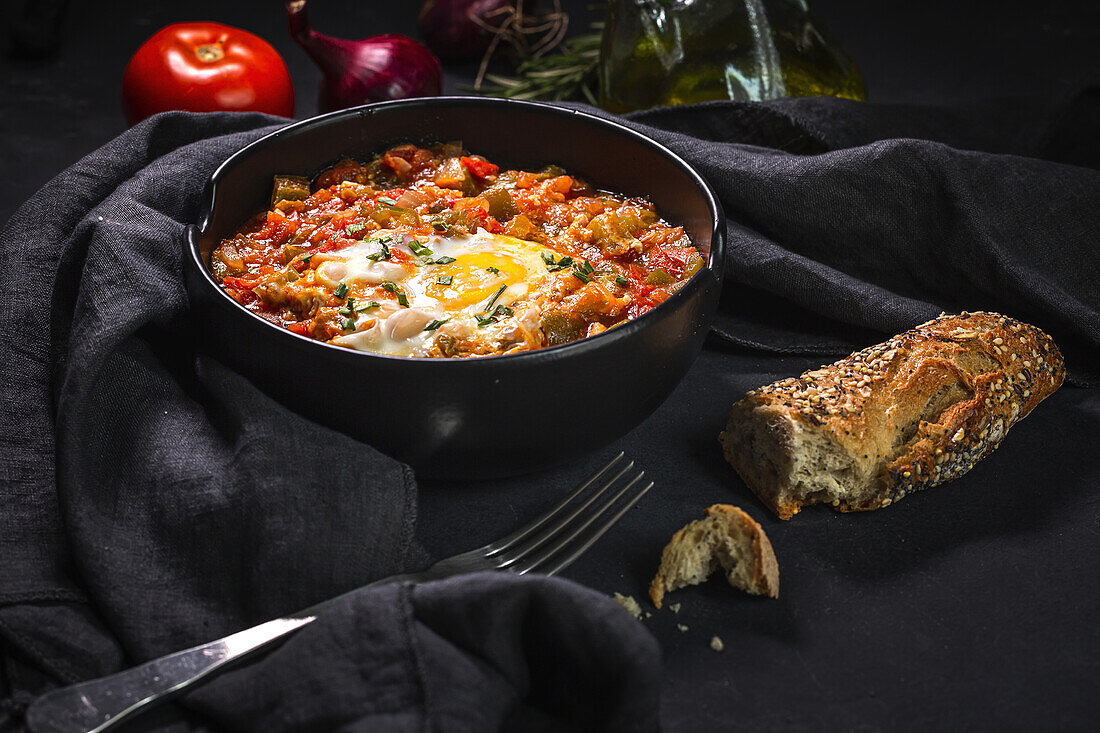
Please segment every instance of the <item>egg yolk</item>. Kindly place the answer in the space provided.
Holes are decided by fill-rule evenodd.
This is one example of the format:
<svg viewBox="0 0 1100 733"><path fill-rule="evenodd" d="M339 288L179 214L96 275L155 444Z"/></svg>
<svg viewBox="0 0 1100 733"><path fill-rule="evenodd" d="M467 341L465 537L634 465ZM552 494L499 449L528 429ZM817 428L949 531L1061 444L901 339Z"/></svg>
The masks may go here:
<svg viewBox="0 0 1100 733"><path fill-rule="evenodd" d="M454 262L434 268L432 272L433 278L426 288L427 294L451 309L460 309L474 305L491 297L502 284L509 285L524 281L528 271L521 261L507 255L485 252L457 256ZM449 284L439 283L440 278L447 283L450 277Z"/></svg>

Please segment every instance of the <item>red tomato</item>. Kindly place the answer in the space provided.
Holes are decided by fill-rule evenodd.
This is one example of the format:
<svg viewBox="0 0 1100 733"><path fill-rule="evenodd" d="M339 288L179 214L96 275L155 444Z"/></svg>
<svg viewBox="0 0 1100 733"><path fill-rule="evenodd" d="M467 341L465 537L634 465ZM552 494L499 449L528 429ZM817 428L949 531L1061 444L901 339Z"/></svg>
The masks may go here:
<svg viewBox="0 0 1100 733"><path fill-rule="evenodd" d="M129 124L134 124L155 113L171 110L183 110L199 112L220 111L257 111L288 117L293 115L294 105L293 87L284 61L266 41L246 31L213 22L195 22L169 25L149 38L132 57L124 73L122 84L123 105Z"/></svg>

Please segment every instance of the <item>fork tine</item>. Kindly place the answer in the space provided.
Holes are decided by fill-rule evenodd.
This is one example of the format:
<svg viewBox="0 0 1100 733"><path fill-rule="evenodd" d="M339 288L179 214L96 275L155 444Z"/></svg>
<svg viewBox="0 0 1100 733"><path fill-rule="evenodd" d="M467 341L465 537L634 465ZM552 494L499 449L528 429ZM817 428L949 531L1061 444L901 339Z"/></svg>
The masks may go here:
<svg viewBox="0 0 1100 733"><path fill-rule="evenodd" d="M499 567L509 565L526 556L550 540L559 536L563 529L570 525L595 502L603 496L629 471L633 468L634 462L630 461L602 486L594 491L582 502L570 510L568 514L554 522L551 526L541 530L533 537L529 537L514 545L510 552L490 553L487 557L497 562Z"/></svg>
<svg viewBox="0 0 1100 733"><path fill-rule="evenodd" d="M567 531L564 536L559 539L550 547L542 550L533 558L529 557L534 548L526 549L513 559L499 566L503 569L522 574L541 564L563 549L617 502L637 483L644 477L644 471L639 473L611 498L594 511L578 526ZM517 565L521 559L525 561Z"/></svg>
<svg viewBox="0 0 1100 733"><path fill-rule="evenodd" d="M492 557L508 549L538 530L550 521L565 507L604 475L624 457L624 452L620 452L607 464L592 475L577 488L548 511L531 522L505 537L492 542L478 550L472 551L487 557Z"/></svg>
<svg viewBox="0 0 1100 733"><path fill-rule="evenodd" d="M652 481L643 488L618 511L598 528L576 548L563 557L550 567L541 571L546 575L555 575L570 565L585 552L594 543L615 524L655 485ZM538 570L537 565L521 571L517 571L521 574Z"/></svg>

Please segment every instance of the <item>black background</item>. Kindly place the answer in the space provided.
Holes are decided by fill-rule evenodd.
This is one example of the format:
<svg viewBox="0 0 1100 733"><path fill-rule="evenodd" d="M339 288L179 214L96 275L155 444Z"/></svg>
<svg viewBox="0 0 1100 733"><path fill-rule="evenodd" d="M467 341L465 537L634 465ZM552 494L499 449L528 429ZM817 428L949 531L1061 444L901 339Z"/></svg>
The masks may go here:
<svg viewBox="0 0 1100 733"><path fill-rule="evenodd" d="M931 0L924 2L882 2L878 0L819 1L810 4L859 63L867 82L871 101L927 103L987 97L1050 95L1097 76L1100 65L1100 4L1089 2L1018 2ZM54 174L125 129L119 98L121 75L130 56L145 39L166 24L190 20L214 20L252 31L268 40L285 58L297 93L296 117L304 118L316 113L316 90L320 75L313 63L289 37L281 0L192 0L186 3L127 0L96 2L72 0L63 29L59 55L43 61L4 57L0 71L0 119L4 120L0 148L5 174L0 181L0 220L6 220L14 208ZM315 29L352 38L393 31L416 35L417 1L375 2L313 0L308 4ZM600 14L588 9L592 0L566 0L563 4L572 16L571 31L581 31ZM472 79L474 65L453 65L445 70L445 93ZM25 0L10 0L7 7L18 8Z"/></svg>
<svg viewBox="0 0 1100 733"><path fill-rule="evenodd" d="M730 403L752 387L820 364L818 359L730 353L712 344L668 403L637 430L595 457L550 475L484 485L422 484L419 539L439 557L494 538L540 510L557 494L619 448L633 455L658 484L644 504L565 575L599 590L642 597L667 536L713 501L735 502L761 521L774 543L782 572L779 601L749 598L715 582L671 596L684 604L679 614L656 612L644 622L660 639L666 663L661 719L671 731L734 727L749 730L1086 729L1098 716L1097 556L1100 512L1093 445L1100 434L1100 398L1092 391L1065 387L1010 433L1001 449L957 483L913 496L886 511L852 516L812 509L783 524L766 513L723 462L716 441ZM940 0L920 3L817 2L814 7L861 65L873 101L923 103L1006 96L1049 97L1100 76L1100 7L1091 3L962 3ZM243 27L266 37L286 58L298 95L297 117L313 114L318 73L286 34L281 2L71 3L59 55L43 60L6 59L2 72L0 218L61 169L125 129L117 92L125 62L143 39L168 22L205 18ZM309 7L318 30L351 35L414 31L416 3L314 2ZM472 66L448 70L446 91L470 79ZM584 26L587 2L574 2L574 28ZM712 634L725 640L724 653L707 648ZM831 548L814 554L800 552L800 546Z"/></svg>

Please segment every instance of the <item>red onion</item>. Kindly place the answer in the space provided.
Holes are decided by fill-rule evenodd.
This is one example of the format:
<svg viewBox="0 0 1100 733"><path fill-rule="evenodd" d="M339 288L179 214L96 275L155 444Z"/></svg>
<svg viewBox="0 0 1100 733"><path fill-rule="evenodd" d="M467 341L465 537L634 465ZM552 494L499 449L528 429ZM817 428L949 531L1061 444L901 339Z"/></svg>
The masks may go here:
<svg viewBox="0 0 1100 733"><path fill-rule="evenodd" d="M508 16L506 9L515 9L516 0L426 0L419 14L419 27L429 47L442 58L458 60L481 58L488 48L494 35L493 28L499 28Z"/></svg>
<svg viewBox="0 0 1100 733"><path fill-rule="evenodd" d="M306 0L290 0L286 5L291 35L320 67L323 74L319 97L319 109L326 112L366 103L411 97L440 95L442 85L441 67L438 60L425 46L406 36L398 34L384 34L357 40L338 39L321 34L311 29L306 13Z"/></svg>

